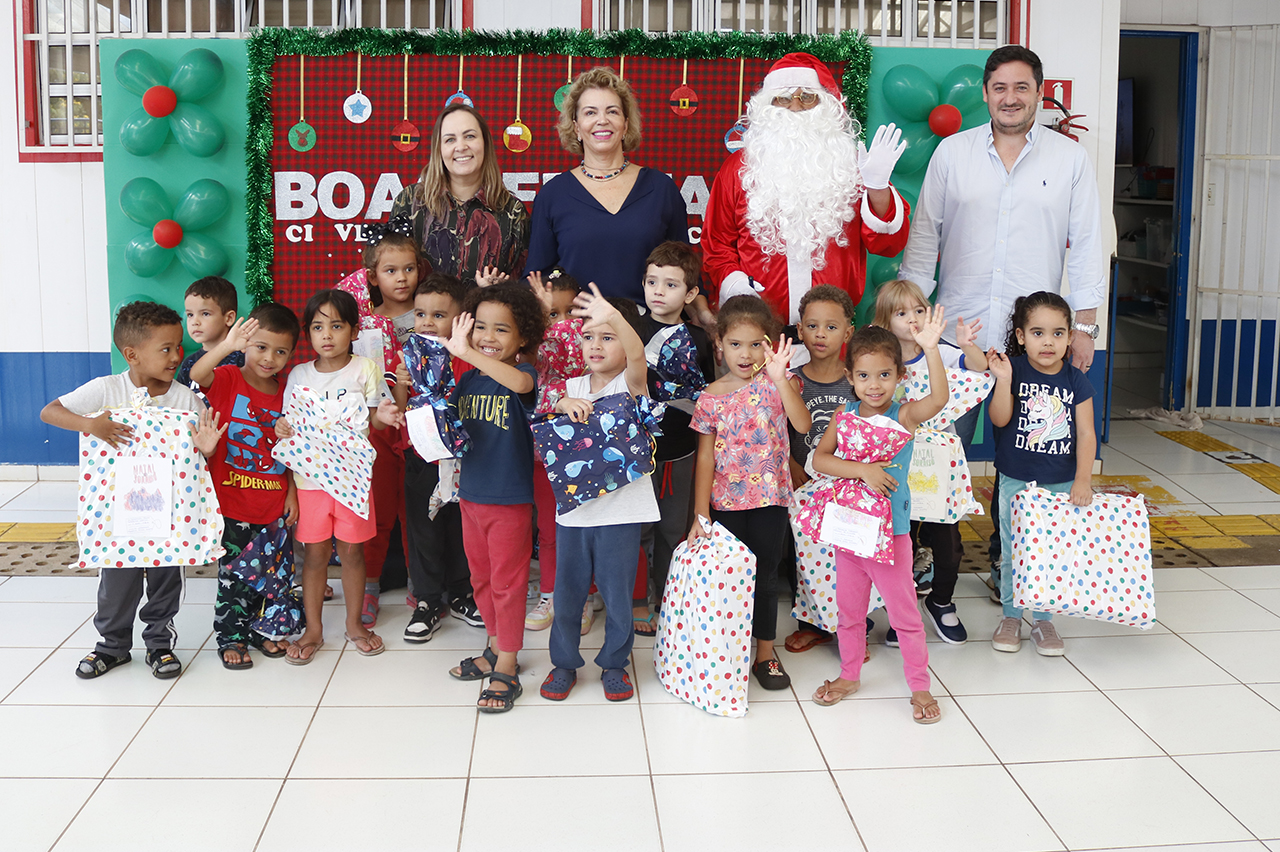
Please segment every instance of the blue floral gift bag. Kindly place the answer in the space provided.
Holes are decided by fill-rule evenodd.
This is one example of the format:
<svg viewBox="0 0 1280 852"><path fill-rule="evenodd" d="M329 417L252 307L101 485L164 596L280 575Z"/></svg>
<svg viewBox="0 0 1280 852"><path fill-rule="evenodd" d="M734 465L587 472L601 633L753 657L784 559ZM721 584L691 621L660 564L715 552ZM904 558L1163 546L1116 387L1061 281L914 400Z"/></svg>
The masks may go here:
<svg viewBox="0 0 1280 852"><path fill-rule="evenodd" d="M412 387L406 413L406 424L413 447L425 461L431 461L462 456L470 447L470 439L457 413L456 405L450 402L455 386L449 353L438 339L414 333L406 342L403 350L406 367L410 375Z"/></svg>
<svg viewBox="0 0 1280 852"><path fill-rule="evenodd" d="M566 415L556 415L531 424L536 448L544 464L556 498L557 514L563 514L594 498L604 495L653 472L655 468L653 457L654 439L661 434L659 425L665 406L644 396L633 398L624 392L599 398L593 404L592 413L585 423L575 423Z"/></svg>

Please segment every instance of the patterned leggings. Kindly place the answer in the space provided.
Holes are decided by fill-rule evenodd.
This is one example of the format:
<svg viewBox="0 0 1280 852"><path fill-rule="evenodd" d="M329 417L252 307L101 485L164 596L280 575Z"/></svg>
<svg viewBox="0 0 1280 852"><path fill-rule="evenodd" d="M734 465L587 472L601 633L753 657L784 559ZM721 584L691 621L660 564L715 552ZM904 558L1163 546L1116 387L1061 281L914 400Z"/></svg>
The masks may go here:
<svg viewBox="0 0 1280 852"><path fill-rule="evenodd" d="M244 547L268 526L248 523L226 518L223 545L226 550L225 556L220 560L218 572L218 586L214 610L214 629L219 650L241 643L261 642L261 637L249 626L262 610L265 600L263 596L232 574L227 566L239 556Z"/></svg>

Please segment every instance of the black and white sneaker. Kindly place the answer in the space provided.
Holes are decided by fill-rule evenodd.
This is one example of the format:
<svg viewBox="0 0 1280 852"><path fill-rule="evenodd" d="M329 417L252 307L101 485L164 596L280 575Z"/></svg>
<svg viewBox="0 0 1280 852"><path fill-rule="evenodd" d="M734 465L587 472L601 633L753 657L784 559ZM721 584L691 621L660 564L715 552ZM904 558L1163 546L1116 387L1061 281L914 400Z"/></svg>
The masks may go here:
<svg viewBox="0 0 1280 852"><path fill-rule="evenodd" d="M484 623L473 596L453 598L449 606L451 615L474 627L485 627Z"/></svg>
<svg viewBox="0 0 1280 852"><path fill-rule="evenodd" d="M428 642L440 628L443 616L442 608L436 607L425 601L419 601L416 606L404 631L404 641L417 644Z"/></svg>

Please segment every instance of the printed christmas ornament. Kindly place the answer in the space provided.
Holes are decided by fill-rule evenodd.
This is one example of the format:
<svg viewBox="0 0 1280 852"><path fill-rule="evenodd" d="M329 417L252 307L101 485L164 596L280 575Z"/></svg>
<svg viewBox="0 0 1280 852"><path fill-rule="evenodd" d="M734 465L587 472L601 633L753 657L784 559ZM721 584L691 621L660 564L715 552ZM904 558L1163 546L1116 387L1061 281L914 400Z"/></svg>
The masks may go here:
<svg viewBox="0 0 1280 852"><path fill-rule="evenodd" d="M506 147L514 153L522 153L530 148L532 135L530 129L520 120L523 69L522 64L523 56L518 56L517 60L518 64L517 71L516 118L506 126L503 135L503 140Z"/></svg>
<svg viewBox="0 0 1280 852"><path fill-rule="evenodd" d="M735 123L725 134L724 143L727 150L732 154L743 147L742 138L748 126L745 114L739 117ZM740 59L739 66L737 102L738 106L743 104L743 80L745 60Z"/></svg>
<svg viewBox="0 0 1280 852"><path fill-rule="evenodd" d="M346 98L343 105L343 113L345 118L353 124L362 124L372 116L372 104L368 97L363 94L361 86L362 79L362 52L357 51L357 76L355 92Z"/></svg>
<svg viewBox="0 0 1280 852"><path fill-rule="evenodd" d="M474 100L468 96L463 89L463 75L465 56L460 55L459 60L458 83L458 90L447 98L445 104L446 108L456 103L462 103L467 106L474 107Z"/></svg>
<svg viewBox="0 0 1280 852"><path fill-rule="evenodd" d="M403 112L402 121L393 129L392 138L392 144L398 150L405 153L415 150L420 141L420 132L416 125L408 120L408 107L409 89L408 84L409 62L409 56L406 52L404 56L403 91Z"/></svg>
<svg viewBox="0 0 1280 852"><path fill-rule="evenodd" d="M567 64L567 72L566 83L556 89L553 95L553 102L556 110L560 112L564 101L572 87L573 81L572 67L573 63L572 57L568 57Z"/></svg>
<svg viewBox="0 0 1280 852"><path fill-rule="evenodd" d="M288 140L290 145L294 150L305 153L315 147L317 137L315 129L305 121L305 56L300 56L299 85L299 103L300 117L298 122L288 131Z"/></svg>
<svg viewBox="0 0 1280 852"><path fill-rule="evenodd" d="M669 97L669 106L677 116L686 117L696 113L699 103L697 93L687 85L687 78L688 60L686 59L683 64L681 85L672 91Z"/></svg>

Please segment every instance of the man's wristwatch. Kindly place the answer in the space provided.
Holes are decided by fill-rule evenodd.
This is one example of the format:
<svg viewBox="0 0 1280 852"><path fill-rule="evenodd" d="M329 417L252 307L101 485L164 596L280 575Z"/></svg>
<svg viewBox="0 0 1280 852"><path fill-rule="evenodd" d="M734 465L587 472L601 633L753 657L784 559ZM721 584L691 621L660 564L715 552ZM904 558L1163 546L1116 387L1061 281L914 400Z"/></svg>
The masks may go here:
<svg viewBox="0 0 1280 852"><path fill-rule="evenodd" d="M1092 339L1096 341L1099 335L1099 327L1097 324L1073 323L1073 330L1079 331L1087 335Z"/></svg>

